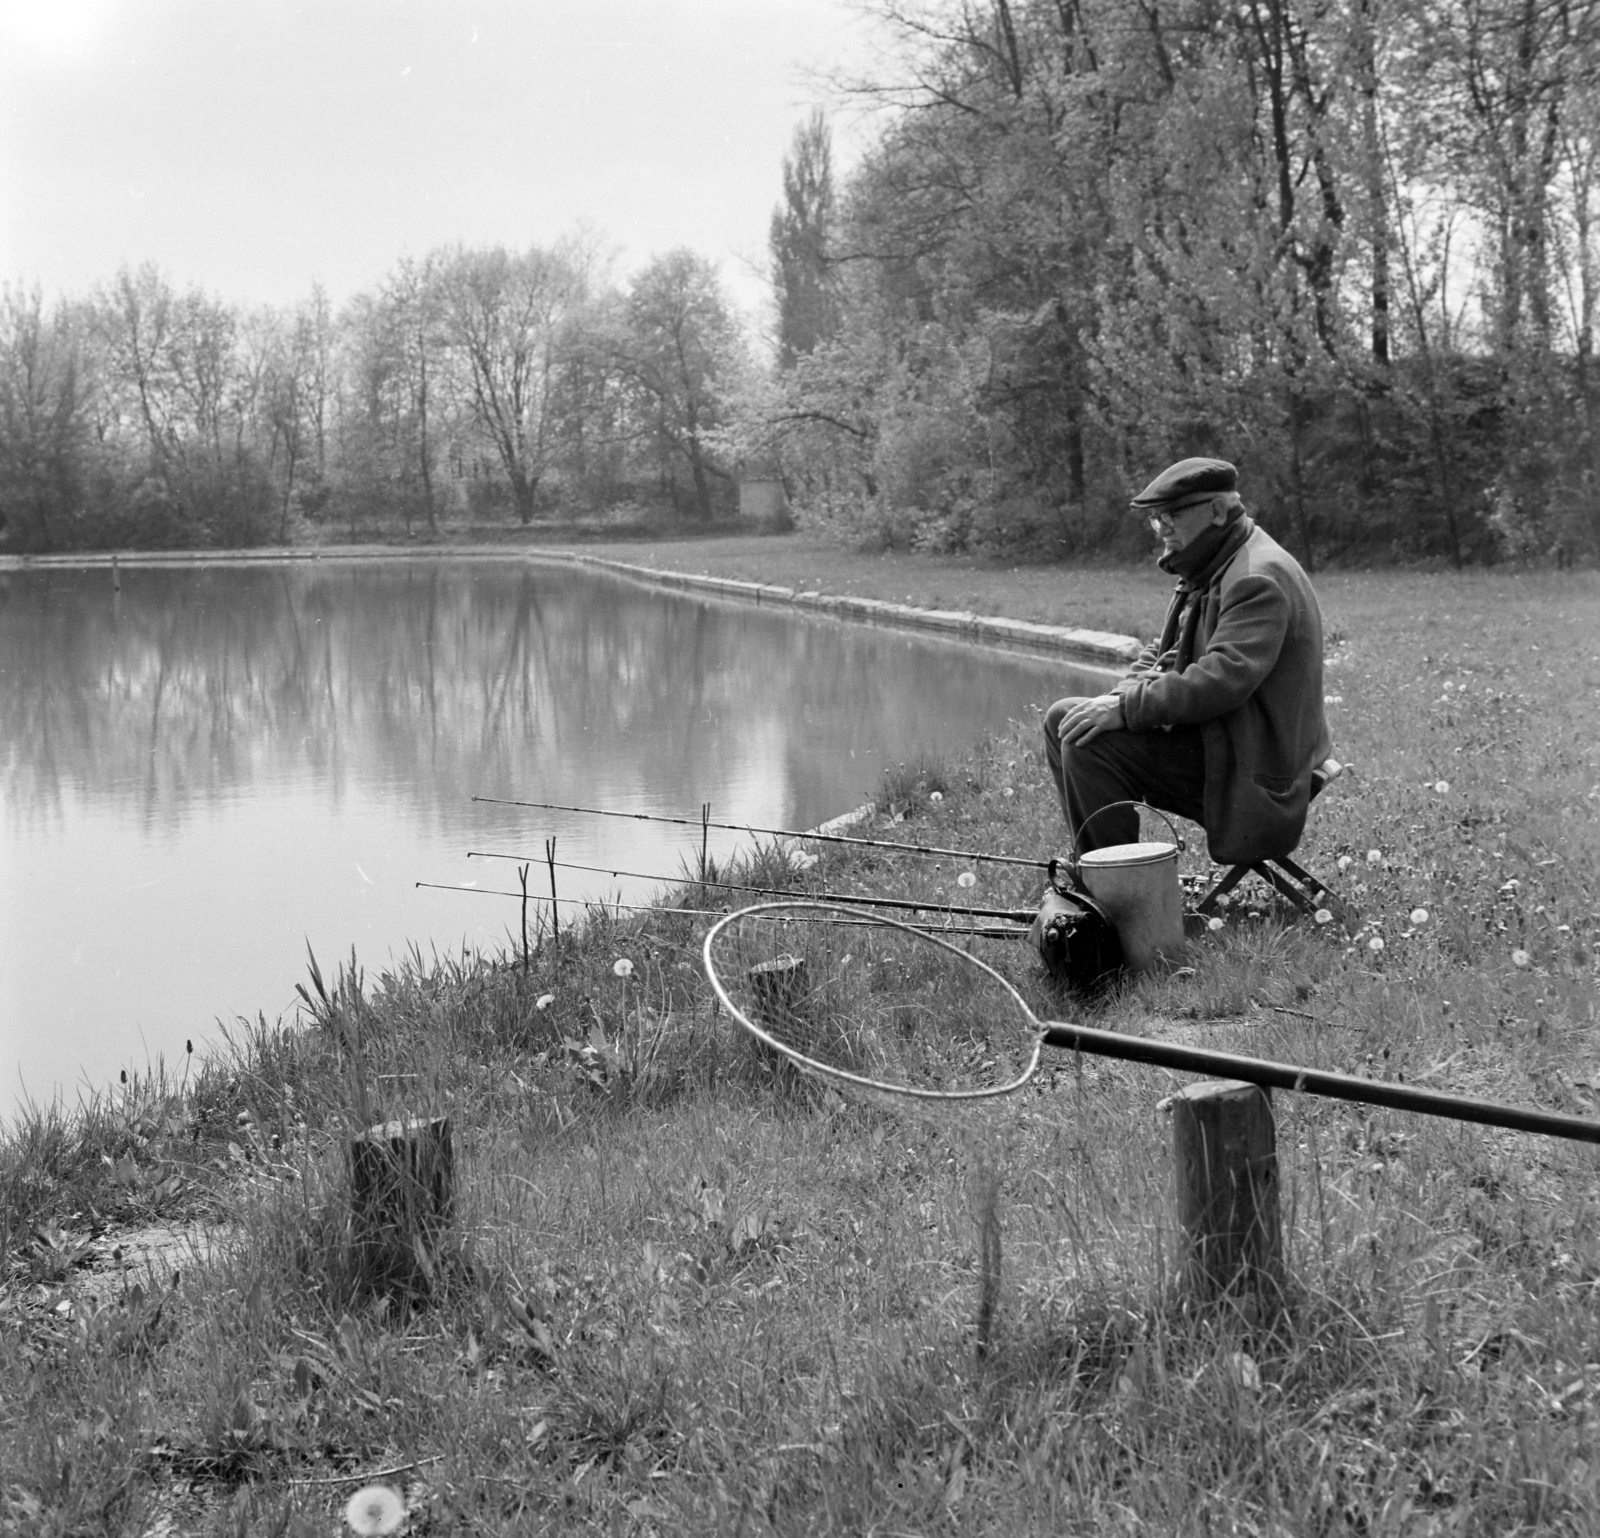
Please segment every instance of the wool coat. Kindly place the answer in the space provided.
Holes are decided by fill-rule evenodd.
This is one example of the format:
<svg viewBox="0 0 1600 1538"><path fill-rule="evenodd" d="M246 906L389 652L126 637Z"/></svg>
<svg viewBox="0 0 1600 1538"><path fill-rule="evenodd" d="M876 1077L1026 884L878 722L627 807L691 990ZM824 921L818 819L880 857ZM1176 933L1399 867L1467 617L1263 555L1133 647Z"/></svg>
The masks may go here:
<svg viewBox="0 0 1600 1538"><path fill-rule="evenodd" d="M1180 584L1163 637L1145 652L1113 690L1121 696L1126 729L1140 733L1170 726L1199 726L1204 744L1204 826L1211 858L1224 864L1245 863L1291 853L1304 831L1313 769L1329 755L1332 746L1323 706L1323 642L1320 609L1306 574L1293 557L1253 523L1241 544L1188 584ZM1172 639L1185 630L1182 611L1192 602L1201 605L1190 658L1180 654Z"/></svg>

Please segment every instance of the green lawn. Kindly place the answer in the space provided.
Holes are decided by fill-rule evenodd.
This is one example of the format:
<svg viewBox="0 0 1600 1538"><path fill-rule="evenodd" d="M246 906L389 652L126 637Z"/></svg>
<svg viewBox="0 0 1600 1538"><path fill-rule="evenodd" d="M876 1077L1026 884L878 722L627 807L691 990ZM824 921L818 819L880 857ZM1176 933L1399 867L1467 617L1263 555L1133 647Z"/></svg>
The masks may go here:
<svg viewBox="0 0 1600 1538"><path fill-rule="evenodd" d="M1275 1097L1289 1283L1287 1315L1189 1308L1175 1290L1168 1074L1096 1060L1060 1061L997 1122L972 1129L794 1091L712 1009L699 964L704 919L664 914L541 946L527 972L509 958L467 958L309 984L313 1023L241 1030L234 1054L198 1069L185 1094L138 1082L69 1119L41 1115L0 1150L6 1279L0 1303L0 1521L20 1532L331 1532L362 1475L388 1470L414 1533L560 1531L639 1533L1590 1533L1600 1528L1600 1192L1591 1148L1284 1094ZM1593 574L1333 574L1318 578L1329 628L1327 691L1338 756L1352 767L1314 809L1302 856L1362 910L1353 936L1245 901L1197 948L1192 979L1146 978L1088 1010L1051 997L1021 942L977 942L1037 1006L1104 1026L1591 1115L1600 1110L1595 958L1600 941L1600 583ZM615 558L1144 635L1158 622L1169 584L1151 570L1067 570L829 552L793 538L605 548ZM362 1294L347 1245L343 1139L365 1120L401 1112L453 1119L461 1261L447 1268L432 1306L410 1313ZM1039 857L1061 841L1031 725L896 775L874 832L907 841ZM761 881L1023 905L1038 896L1038 873L979 863L832 850L810 871L766 850L750 872ZM114 1250L131 1225L204 1221L213 1247L148 1273L119 1271ZM939 1028L955 1054L1004 1030L1004 1008L949 990ZM992 1339L979 1357L980 1223L993 1201L1003 1256Z"/></svg>

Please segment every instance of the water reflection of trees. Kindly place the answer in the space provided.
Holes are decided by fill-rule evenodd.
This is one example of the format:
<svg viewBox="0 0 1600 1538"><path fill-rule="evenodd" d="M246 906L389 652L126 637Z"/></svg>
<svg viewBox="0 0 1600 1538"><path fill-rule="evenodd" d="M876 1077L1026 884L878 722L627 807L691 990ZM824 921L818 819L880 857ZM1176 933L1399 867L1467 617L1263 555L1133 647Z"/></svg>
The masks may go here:
<svg viewBox="0 0 1600 1538"><path fill-rule="evenodd" d="M432 821L476 792L575 800L600 783L628 804L693 808L710 795L738 742L781 744L770 773L808 802L789 812L826 811L871 786L848 780L852 748L905 753L942 718L964 735L1048 693L1040 665L983 658L891 634L799 621L786 614L704 604L557 567L446 562L125 569L119 594L105 570L0 573L0 710L7 725L2 766L10 815L48 819L68 793L118 806L150 825L179 823L199 807L285 782L323 785L332 799L379 782L384 800Z"/></svg>

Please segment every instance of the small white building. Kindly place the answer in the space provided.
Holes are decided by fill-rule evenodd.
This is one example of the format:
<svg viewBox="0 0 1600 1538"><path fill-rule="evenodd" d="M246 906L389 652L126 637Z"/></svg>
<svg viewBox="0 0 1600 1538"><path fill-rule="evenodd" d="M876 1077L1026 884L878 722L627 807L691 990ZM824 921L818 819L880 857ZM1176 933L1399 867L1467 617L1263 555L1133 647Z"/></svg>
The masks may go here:
<svg viewBox="0 0 1600 1538"><path fill-rule="evenodd" d="M739 514L741 518L770 528L786 530L793 526L782 481L772 470L762 467L743 471L739 477Z"/></svg>

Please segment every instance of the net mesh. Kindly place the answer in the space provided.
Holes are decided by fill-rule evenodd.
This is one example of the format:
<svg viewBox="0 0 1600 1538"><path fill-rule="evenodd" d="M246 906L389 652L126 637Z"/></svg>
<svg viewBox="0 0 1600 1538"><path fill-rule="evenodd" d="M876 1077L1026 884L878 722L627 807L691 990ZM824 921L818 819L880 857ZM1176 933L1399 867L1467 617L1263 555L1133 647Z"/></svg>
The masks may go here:
<svg viewBox="0 0 1600 1538"><path fill-rule="evenodd" d="M1024 1087L1039 1065L1038 1025L1015 988L990 965L950 940L892 919L812 902L778 902L749 906L714 925L705 944L706 973L724 1004L774 1070L796 1073L825 1084L848 1098L943 1115L980 1109Z"/></svg>

